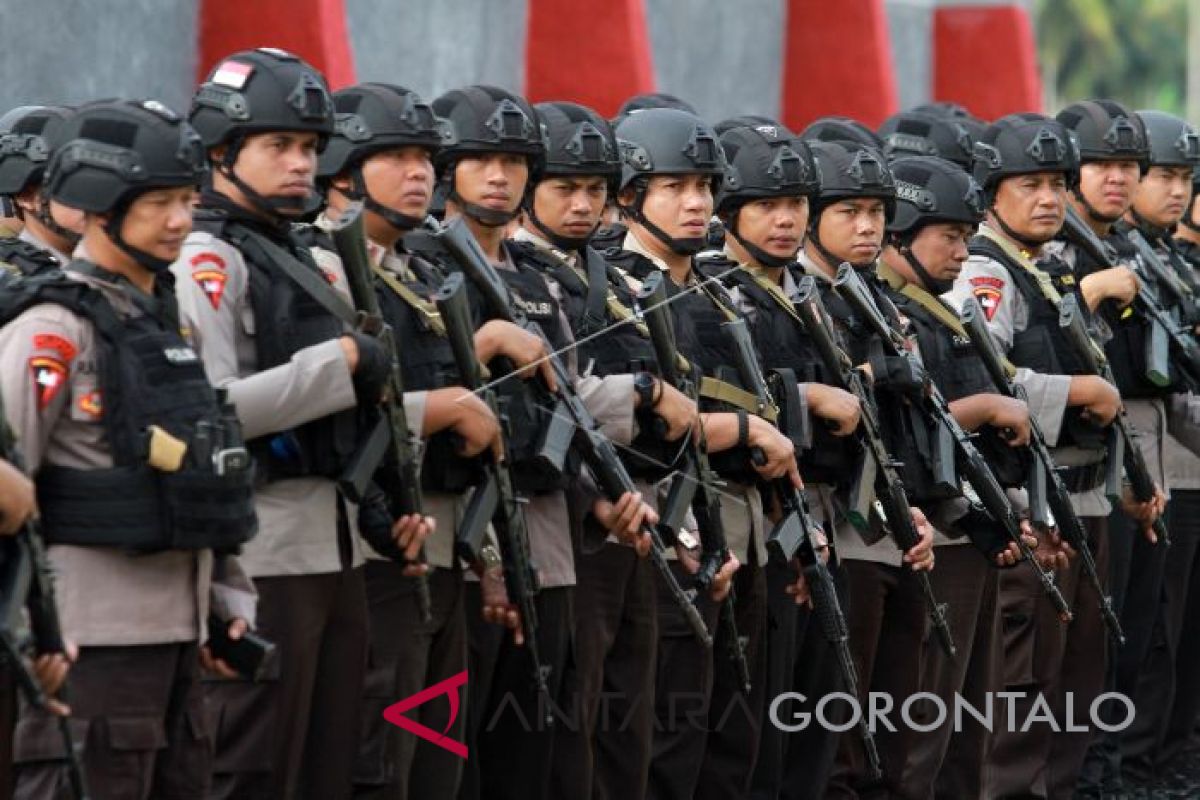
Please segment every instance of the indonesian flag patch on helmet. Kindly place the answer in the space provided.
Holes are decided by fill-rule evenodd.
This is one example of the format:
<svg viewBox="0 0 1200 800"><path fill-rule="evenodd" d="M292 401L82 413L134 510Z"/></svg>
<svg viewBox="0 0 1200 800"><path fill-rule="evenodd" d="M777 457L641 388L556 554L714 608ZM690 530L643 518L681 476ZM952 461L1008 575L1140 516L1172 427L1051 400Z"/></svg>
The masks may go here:
<svg viewBox="0 0 1200 800"><path fill-rule="evenodd" d="M244 86L254 70L254 65L232 60L227 60L218 66L211 78L211 82L220 85L239 90Z"/></svg>

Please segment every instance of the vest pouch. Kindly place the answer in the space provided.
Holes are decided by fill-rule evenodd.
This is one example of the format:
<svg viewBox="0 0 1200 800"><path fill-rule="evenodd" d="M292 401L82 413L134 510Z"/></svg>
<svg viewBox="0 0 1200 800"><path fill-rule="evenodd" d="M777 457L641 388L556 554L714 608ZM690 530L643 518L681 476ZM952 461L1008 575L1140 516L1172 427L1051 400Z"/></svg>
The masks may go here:
<svg viewBox="0 0 1200 800"><path fill-rule="evenodd" d="M257 532L253 490L254 469L239 470L220 475L211 471L185 468L175 472L158 472L165 529L170 532L170 548L184 550L212 549L224 552L233 552Z"/></svg>

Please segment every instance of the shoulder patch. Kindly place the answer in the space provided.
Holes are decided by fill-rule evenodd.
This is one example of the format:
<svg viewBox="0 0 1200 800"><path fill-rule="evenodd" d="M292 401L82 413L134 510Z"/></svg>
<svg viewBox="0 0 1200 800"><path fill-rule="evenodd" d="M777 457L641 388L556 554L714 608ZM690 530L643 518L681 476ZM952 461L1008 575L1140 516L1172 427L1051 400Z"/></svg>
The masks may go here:
<svg viewBox="0 0 1200 800"><path fill-rule="evenodd" d="M226 263L224 259L214 252L208 251L204 251L194 255L189 259L189 263L193 269L209 266L222 270L226 269Z"/></svg>
<svg viewBox="0 0 1200 800"><path fill-rule="evenodd" d="M99 390L93 390L80 397L77 403L79 410L93 419L99 419L102 415L102 409L101 394Z"/></svg>
<svg viewBox="0 0 1200 800"><path fill-rule="evenodd" d="M32 356L28 362L31 372L39 411L44 410L57 395L67 382L68 370L66 364L57 358L48 356Z"/></svg>
<svg viewBox="0 0 1200 800"><path fill-rule="evenodd" d="M77 348L71 341L57 334L46 333L33 335L32 346L34 351L53 351L62 362L71 362L77 354Z"/></svg>
<svg viewBox="0 0 1200 800"><path fill-rule="evenodd" d="M969 279L972 289L972 293L979 303L988 322L992 321L1000 305L1003 290L1005 283L1002 279L990 276L976 276Z"/></svg>
<svg viewBox="0 0 1200 800"><path fill-rule="evenodd" d="M193 269L192 277L208 299L214 310L219 308L228 277L225 272L217 269Z"/></svg>

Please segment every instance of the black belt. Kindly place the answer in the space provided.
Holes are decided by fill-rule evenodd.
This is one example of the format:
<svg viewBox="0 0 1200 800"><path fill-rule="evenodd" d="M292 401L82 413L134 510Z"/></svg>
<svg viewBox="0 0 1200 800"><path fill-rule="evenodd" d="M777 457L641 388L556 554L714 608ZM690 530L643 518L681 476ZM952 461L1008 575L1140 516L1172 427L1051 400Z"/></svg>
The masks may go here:
<svg viewBox="0 0 1200 800"><path fill-rule="evenodd" d="M1105 483L1107 475L1107 464L1103 460L1097 463L1081 466L1068 467L1060 470L1060 476L1070 493L1079 493L1096 489Z"/></svg>

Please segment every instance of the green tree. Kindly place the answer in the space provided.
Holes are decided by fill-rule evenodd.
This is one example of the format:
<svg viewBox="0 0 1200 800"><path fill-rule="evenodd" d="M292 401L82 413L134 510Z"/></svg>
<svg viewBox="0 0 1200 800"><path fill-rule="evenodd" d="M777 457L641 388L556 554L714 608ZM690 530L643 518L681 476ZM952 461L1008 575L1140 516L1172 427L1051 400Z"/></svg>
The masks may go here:
<svg viewBox="0 0 1200 800"><path fill-rule="evenodd" d="M1052 113L1073 100L1095 97L1113 98L1136 108L1152 107L1175 113L1184 113L1187 50L1187 0L1035 0L1033 8L1035 31L1042 68L1046 110Z"/></svg>

